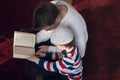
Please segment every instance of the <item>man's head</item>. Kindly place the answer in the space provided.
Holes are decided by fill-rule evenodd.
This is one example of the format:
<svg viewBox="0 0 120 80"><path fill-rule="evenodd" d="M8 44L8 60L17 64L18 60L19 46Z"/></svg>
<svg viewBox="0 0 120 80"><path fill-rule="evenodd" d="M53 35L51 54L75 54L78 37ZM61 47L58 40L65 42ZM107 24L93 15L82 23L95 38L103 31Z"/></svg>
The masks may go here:
<svg viewBox="0 0 120 80"><path fill-rule="evenodd" d="M34 19L33 22L34 20L34 25L35 29L40 29L38 30L42 29L46 29L45 28L49 30L50 29L55 27L57 27L53 25L56 23L56 20L59 14L59 9L58 11L57 6L49 2L40 2L40 4L36 7L33 18Z"/></svg>

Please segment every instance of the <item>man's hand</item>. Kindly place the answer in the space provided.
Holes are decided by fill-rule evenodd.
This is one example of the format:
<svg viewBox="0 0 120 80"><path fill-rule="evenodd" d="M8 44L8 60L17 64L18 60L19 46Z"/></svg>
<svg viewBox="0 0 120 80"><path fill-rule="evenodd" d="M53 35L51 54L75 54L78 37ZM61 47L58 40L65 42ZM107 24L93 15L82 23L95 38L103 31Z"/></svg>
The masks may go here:
<svg viewBox="0 0 120 80"><path fill-rule="evenodd" d="M40 46L39 49L35 54L36 56L41 57L45 57L46 56L46 52L48 52L48 50L49 46L43 45L44 46Z"/></svg>
<svg viewBox="0 0 120 80"><path fill-rule="evenodd" d="M43 53L48 52L49 46L44 45L39 47L39 52L45 52Z"/></svg>
<svg viewBox="0 0 120 80"><path fill-rule="evenodd" d="M36 56L41 57L45 57L46 56L46 52L41 52L39 49L35 54Z"/></svg>
<svg viewBox="0 0 120 80"><path fill-rule="evenodd" d="M28 58L28 60L36 63L37 65L39 62L40 58L39 58L34 55L32 55L32 56Z"/></svg>

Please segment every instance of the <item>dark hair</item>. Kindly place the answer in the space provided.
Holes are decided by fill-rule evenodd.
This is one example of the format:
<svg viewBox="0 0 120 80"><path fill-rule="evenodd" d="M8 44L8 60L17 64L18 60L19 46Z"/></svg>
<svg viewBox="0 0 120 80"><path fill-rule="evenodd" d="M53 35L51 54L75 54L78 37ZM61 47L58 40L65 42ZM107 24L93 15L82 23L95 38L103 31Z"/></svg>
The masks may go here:
<svg viewBox="0 0 120 80"><path fill-rule="evenodd" d="M59 13L59 9L58 11L57 6L49 2L44 1L43 3L43 1L41 2L40 3L36 8L34 12L33 18L34 28L37 29L45 28L45 26L47 26L52 25L55 21Z"/></svg>

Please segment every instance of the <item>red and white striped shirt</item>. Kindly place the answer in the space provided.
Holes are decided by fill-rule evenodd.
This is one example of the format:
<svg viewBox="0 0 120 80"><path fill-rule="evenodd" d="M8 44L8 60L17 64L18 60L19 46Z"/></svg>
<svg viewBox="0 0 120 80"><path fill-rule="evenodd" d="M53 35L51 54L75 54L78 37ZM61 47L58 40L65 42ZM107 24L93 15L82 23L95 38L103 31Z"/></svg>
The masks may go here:
<svg viewBox="0 0 120 80"><path fill-rule="evenodd" d="M48 53L46 56L55 60L57 61L53 62L46 61L42 59L41 58L39 62L39 66L40 66L44 68L48 71L54 72L58 72L63 75L67 75L69 79L70 80L83 80L81 79L82 77L82 71L83 69L82 65L82 61L79 53L78 54L78 49L75 47L72 51L68 53L63 51L62 53Z"/></svg>

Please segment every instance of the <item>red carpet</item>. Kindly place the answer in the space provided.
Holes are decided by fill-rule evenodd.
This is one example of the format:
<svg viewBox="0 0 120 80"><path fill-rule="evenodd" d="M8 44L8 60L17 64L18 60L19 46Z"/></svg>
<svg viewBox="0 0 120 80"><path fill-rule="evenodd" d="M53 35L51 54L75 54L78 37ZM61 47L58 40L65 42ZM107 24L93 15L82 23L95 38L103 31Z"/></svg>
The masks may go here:
<svg viewBox="0 0 120 80"><path fill-rule="evenodd" d="M120 1L118 0L73 0L73 4L76 9L82 14L86 21L88 27L89 39L87 46L86 54L84 58L83 57L84 71L84 80L120 80L120 32L120 11L119 9L120 5ZM1 28L0 32L0 36L5 36L9 38L13 38L13 31L18 30L22 28L27 28L32 27L32 17L33 11L35 7L39 2L41 0L15 0L9 1L11 0L1 0L0 3L0 10L1 8L0 17L0 28ZM34 80L34 78L26 74L25 75L24 66L24 60L12 59L12 44L13 40L11 39L0 43L0 80Z"/></svg>

